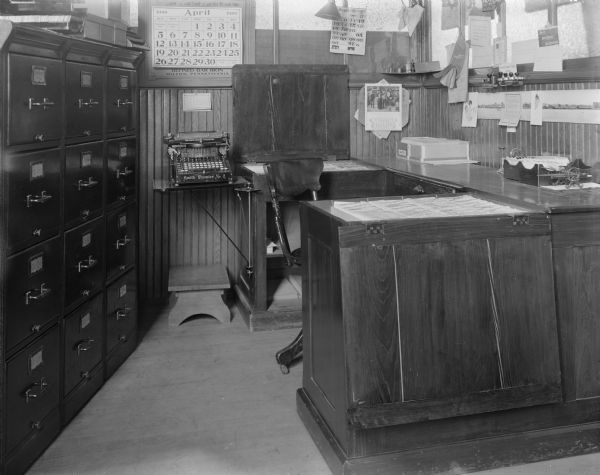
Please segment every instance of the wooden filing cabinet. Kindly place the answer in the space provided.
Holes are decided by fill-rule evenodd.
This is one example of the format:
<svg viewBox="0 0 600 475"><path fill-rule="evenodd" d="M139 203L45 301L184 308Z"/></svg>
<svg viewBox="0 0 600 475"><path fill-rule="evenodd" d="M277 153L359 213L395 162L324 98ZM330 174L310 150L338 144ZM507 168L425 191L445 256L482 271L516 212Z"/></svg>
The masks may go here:
<svg viewBox="0 0 600 475"><path fill-rule="evenodd" d="M137 282L136 255L137 203L136 70L140 52L65 36L36 28L0 21L1 122L0 139L0 315L2 373L0 377L0 473L23 473L129 355L137 344Z"/></svg>

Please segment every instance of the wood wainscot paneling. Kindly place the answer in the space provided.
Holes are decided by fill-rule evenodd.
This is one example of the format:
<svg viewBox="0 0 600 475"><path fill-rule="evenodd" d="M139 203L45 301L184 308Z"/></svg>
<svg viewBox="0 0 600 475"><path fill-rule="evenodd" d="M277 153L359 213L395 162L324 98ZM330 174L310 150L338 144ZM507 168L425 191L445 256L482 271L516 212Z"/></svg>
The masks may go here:
<svg viewBox="0 0 600 475"><path fill-rule="evenodd" d="M140 184L140 291L141 299L164 299L167 295L168 273L169 265L222 263L227 267L230 278L237 274L241 259L233 244L225 237L224 232L235 242L239 242L242 219L239 202L231 188L218 188L199 191L180 191L169 194L156 192L153 188L154 180L166 179L169 175L166 147L162 138L169 133L192 132L232 132L232 94L230 88L214 89L196 89L158 88L153 89L142 89L140 93ZM182 94L187 92L210 93L212 97L212 111L182 112ZM211 219L208 213L216 220Z"/></svg>
<svg viewBox="0 0 600 475"><path fill-rule="evenodd" d="M350 93L350 114L351 156L389 167L395 158L398 144L402 137L415 136L442 137L469 141L471 159L480 160L482 165L498 169L502 163L501 158L513 148L518 148L531 155L549 154L570 156L574 159L579 158L589 165L600 162L600 124L588 124L544 122L542 126L532 126L529 121L520 121L516 133L506 133L506 127L500 127L497 120L485 120L479 119L476 128L461 128L462 104L448 104L447 90L438 86L430 87L424 81L422 87L407 86L411 96L409 123L401 132L392 132L386 140L379 139L365 129L354 117L358 102L360 86L352 83ZM600 88L600 81L528 84L517 90L576 90ZM396 76L387 76L388 82L397 82ZM471 87L471 91L490 92ZM494 92L501 92L495 88Z"/></svg>

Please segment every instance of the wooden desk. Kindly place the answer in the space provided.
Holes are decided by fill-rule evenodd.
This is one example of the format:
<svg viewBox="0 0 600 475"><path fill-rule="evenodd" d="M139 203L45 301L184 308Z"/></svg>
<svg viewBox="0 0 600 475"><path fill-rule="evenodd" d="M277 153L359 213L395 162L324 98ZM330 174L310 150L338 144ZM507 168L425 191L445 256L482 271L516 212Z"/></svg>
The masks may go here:
<svg viewBox="0 0 600 475"><path fill-rule="evenodd" d="M246 212L249 230L243 237L241 249L250 249L251 273L243 269L235 289L242 306L242 313L249 328L254 331L301 326L302 319L302 304L301 291L295 283L300 281L301 271L300 267L287 267L281 253L267 254L267 242L277 240L267 184L261 162L241 166L237 173L247 180L256 192L240 194L241 199L246 200L242 205ZM325 162L325 168L320 180L322 188L318 193L319 199L340 199L358 197L425 194L430 193L452 193L463 189L439 180L430 179L394 172L357 160L341 160L332 162ZM296 216L295 226L296 236L288 230L288 236L292 242L300 243L298 208L298 201L282 203L284 215Z"/></svg>
<svg viewBox="0 0 600 475"><path fill-rule="evenodd" d="M452 470L470 471L600 451L600 296L596 290L600 266L600 192L594 191L551 192L505 180L496 171L477 166L432 167L406 163L401 172L418 173L421 177L447 180L477 191L476 195L529 209L527 221L508 224L505 217L439 221L434 219L376 223L380 232L370 232L368 223L347 221L329 201L302 204L302 247L308 251L304 262L304 385L298 392L298 412L334 473L445 473Z"/></svg>

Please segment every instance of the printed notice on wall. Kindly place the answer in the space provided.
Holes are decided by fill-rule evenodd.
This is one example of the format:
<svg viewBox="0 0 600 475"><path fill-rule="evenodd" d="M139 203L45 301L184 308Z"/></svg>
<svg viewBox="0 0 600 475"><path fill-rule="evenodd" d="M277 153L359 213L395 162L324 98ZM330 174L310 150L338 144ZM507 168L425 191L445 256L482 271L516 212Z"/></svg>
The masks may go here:
<svg viewBox="0 0 600 475"><path fill-rule="evenodd" d="M366 9L338 7L342 19L332 21L332 28L330 40L330 52L335 53L361 55L365 55L366 33Z"/></svg>
<svg viewBox="0 0 600 475"><path fill-rule="evenodd" d="M234 65L243 63L242 32L242 8L236 8L168 7L162 6L152 8L152 67L157 68L230 68Z"/></svg>

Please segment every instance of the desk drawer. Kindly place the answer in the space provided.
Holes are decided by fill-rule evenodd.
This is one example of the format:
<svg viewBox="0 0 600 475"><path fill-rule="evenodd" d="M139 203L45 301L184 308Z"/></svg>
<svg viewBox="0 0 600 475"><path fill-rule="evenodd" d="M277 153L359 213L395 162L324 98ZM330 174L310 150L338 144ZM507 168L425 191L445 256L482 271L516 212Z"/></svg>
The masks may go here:
<svg viewBox="0 0 600 475"><path fill-rule="evenodd" d="M67 63L66 68L66 108L66 132L67 138L79 139L88 139L101 136L103 119L104 103L103 89L104 85L104 68L100 66L87 65L76 63Z"/></svg>
<svg viewBox="0 0 600 475"><path fill-rule="evenodd" d="M111 353L115 347L130 340L129 334L136 329L137 323L137 294L135 270L132 270L109 286L107 290L106 320L107 324L107 354Z"/></svg>
<svg viewBox="0 0 600 475"><path fill-rule="evenodd" d="M103 284L104 244L104 222L99 218L94 221L71 230L65 234L65 270L66 278L65 307L69 308L83 301L101 289Z"/></svg>
<svg viewBox="0 0 600 475"><path fill-rule="evenodd" d="M6 339L7 347L10 349L27 338L39 334L45 326L60 314L62 305L62 284L63 280L62 247L62 239L57 237L10 257L7 261L6 295L7 315L6 323L7 329Z"/></svg>
<svg viewBox="0 0 600 475"><path fill-rule="evenodd" d="M109 206L135 198L136 182L136 138L131 139L113 140L107 142L108 150L107 148L106 204Z"/></svg>
<svg viewBox="0 0 600 475"><path fill-rule="evenodd" d="M64 206L65 222L67 226L76 225L100 215L102 210L103 200L103 169L104 159L102 141L83 145L66 147L65 176L65 202Z"/></svg>
<svg viewBox="0 0 600 475"><path fill-rule="evenodd" d="M22 350L7 363L7 379L6 402L9 409L7 413L7 452L13 448L29 434L39 429L45 416L58 405L59 399L59 334L58 327L54 326L50 331Z"/></svg>
<svg viewBox="0 0 600 475"><path fill-rule="evenodd" d="M8 246L12 252L26 247L46 239L59 231L61 191L60 183L61 161L61 153L58 149L26 154L14 154L7 157L8 183Z"/></svg>
<svg viewBox="0 0 600 475"><path fill-rule="evenodd" d="M9 126L8 145L16 145L58 141L62 133L62 103L63 71L61 61L52 59L32 57L13 53L9 55L9 93L8 120Z"/></svg>
<svg viewBox="0 0 600 475"><path fill-rule="evenodd" d="M130 268L135 264L135 246L137 230L136 227L136 206L133 204L119 210L115 211L108 215L107 220L107 277L109 280Z"/></svg>
<svg viewBox="0 0 600 475"><path fill-rule="evenodd" d="M64 378L64 393L68 394L80 383L89 379L91 370L102 360L103 336L103 295L99 294L95 298L83 305L66 317L64 327L64 363L65 367Z"/></svg>

